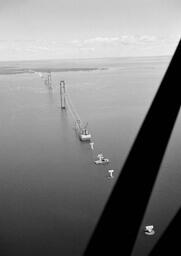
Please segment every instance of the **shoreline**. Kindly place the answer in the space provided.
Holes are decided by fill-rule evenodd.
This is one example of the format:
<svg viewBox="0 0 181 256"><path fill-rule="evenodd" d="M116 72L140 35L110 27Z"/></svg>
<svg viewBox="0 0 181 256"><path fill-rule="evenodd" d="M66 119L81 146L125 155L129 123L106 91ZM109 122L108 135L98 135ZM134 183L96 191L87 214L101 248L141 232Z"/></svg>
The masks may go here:
<svg viewBox="0 0 181 256"><path fill-rule="evenodd" d="M44 73L57 72L75 72L82 71L80 72L94 71L98 71L107 70L108 68L74 68L40 68L22 68L10 67L6 66L8 67L0 67L0 75L7 75L16 74L33 73L40 72Z"/></svg>

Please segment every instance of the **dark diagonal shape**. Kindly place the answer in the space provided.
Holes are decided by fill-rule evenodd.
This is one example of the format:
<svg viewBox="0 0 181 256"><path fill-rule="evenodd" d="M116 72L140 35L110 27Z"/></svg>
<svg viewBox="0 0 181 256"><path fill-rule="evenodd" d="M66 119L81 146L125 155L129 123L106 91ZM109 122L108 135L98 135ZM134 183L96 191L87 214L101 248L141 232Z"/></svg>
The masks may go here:
<svg viewBox="0 0 181 256"><path fill-rule="evenodd" d="M172 221L158 242L149 255L150 256L154 256L177 255L181 255L181 244L180 246L181 240L180 232L181 214L181 208L177 213Z"/></svg>
<svg viewBox="0 0 181 256"><path fill-rule="evenodd" d="M85 256L104 255L121 255L126 256L131 254L137 235L141 222L157 176L163 157L179 111L181 102L180 89L180 74L179 70L181 66L181 62L179 55L181 56L181 44L179 44L153 101L132 147L123 167L122 171L107 203L93 235L87 248L84 254Z"/></svg>

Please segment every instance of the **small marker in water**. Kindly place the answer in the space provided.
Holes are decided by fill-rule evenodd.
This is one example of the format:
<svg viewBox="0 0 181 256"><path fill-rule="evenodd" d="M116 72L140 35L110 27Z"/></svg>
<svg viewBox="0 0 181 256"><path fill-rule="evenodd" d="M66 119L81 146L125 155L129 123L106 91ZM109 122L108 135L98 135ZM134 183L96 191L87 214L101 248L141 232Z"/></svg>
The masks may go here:
<svg viewBox="0 0 181 256"><path fill-rule="evenodd" d="M150 226L145 226L145 230L144 231L146 235L154 235L155 234L154 227L153 225L148 225Z"/></svg>
<svg viewBox="0 0 181 256"><path fill-rule="evenodd" d="M94 150L94 142L90 142L91 149Z"/></svg>
<svg viewBox="0 0 181 256"><path fill-rule="evenodd" d="M114 178L113 174L114 170L108 170L109 174L110 179L111 178Z"/></svg>

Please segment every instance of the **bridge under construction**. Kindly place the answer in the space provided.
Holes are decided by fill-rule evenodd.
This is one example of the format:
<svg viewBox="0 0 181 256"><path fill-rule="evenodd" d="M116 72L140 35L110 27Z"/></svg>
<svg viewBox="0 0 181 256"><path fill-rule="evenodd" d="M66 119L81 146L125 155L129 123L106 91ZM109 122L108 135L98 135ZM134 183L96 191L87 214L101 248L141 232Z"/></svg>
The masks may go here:
<svg viewBox="0 0 181 256"><path fill-rule="evenodd" d="M61 81L60 82L60 93L61 109L64 110L68 110L71 114L72 117L75 122L75 126L77 133L78 131L79 139L82 141L91 141L91 136L90 131L89 133L87 126L88 128L88 123L85 124L87 125L84 125L81 119L72 102L70 96L69 96L65 87L65 81L63 80Z"/></svg>

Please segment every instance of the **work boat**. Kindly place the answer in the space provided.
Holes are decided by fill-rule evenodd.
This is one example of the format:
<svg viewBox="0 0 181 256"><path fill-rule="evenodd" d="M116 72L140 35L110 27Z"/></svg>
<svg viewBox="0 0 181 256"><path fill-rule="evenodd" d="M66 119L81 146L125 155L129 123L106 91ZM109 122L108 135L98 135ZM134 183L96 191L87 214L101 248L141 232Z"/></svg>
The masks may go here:
<svg viewBox="0 0 181 256"><path fill-rule="evenodd" d="M79 133L79 137L81 141L90 141L91 139L91 135L88 131L87 129L81 129Z"/></svg>
<svg viewBox="0 0 181 256"><path fill-rule="evenodd" d="M108 164L109 163L109 159L105 158L104 157L102 153L97 155L98 160L94 161L96 165L97 164Z"/></svg>

